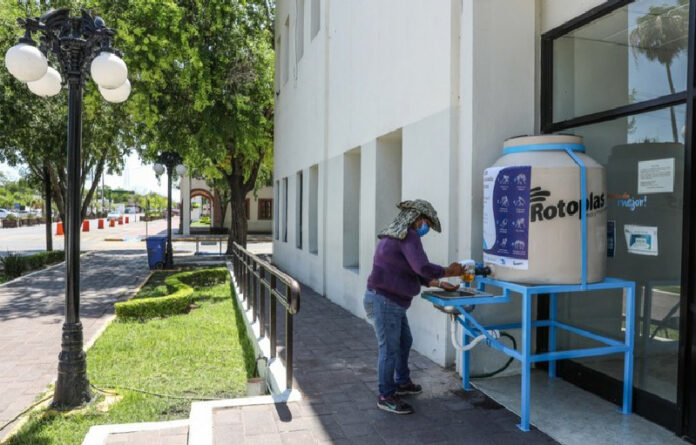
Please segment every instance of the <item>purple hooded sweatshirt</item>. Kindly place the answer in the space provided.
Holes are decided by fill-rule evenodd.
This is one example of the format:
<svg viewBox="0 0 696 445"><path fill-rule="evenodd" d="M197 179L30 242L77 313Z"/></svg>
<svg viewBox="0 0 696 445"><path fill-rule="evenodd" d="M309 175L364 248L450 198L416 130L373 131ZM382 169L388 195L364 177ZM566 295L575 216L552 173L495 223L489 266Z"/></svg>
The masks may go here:
<svg viewBox="0 0 696 445"><path fill-rule="evenodd" d="M408 308L414 296L419 295L421 285L427 285L430 281L443 277L445 272L441 266L430 263L423 249L420 237L413 229L409 229L406 237L402 240L386 237L382 239L377 246L373 261L373 268L367 283L367 288L380 294L403 307Z"/></svg>

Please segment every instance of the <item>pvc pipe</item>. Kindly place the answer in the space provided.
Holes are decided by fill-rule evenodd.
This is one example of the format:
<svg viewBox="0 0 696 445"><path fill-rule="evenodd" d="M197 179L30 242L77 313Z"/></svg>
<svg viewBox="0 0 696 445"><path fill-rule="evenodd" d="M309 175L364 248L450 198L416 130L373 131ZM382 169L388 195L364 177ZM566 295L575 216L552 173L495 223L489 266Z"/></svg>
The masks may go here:
<svg viewBox="0 0 696 445"><path fill-rule="evenodd" d="M486 335L482 334L476 337L470 342L465 345L460 344L457 338L456 331L456 327L457 323L455 322L454 317L450 326L451 332L451 341L453 346L457 351L462 352L471 350L475 346L482 341L486 339ZM497 330L489 330L488 332L492 337L496 339L500 338L500 332Z"/></svg>

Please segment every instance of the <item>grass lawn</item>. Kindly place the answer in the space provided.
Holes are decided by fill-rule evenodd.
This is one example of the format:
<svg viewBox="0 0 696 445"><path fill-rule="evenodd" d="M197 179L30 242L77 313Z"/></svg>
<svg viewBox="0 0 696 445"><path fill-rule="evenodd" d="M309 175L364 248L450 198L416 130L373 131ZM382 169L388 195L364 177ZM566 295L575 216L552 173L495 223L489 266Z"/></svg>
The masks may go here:
<svg viewBox="0 0 696 445"><path fill-rule="evenodd" d="M126 387L181 397L200 398L232 398L246 395L246 381L254 373L254 355L240 314L230 295L229 282L195 290L194 296L196 307L189 314L153 319L143 322L113 322L87 353L88 375L91 383L98 387L119 393L123 398L111 406L107 412L102 412L98 403L104 401L104 395L98 395L96 402L81 411L66 414L45 410L34 413L27 424L7 443L13 445L80 444L91 425L169 420L187 418L190 410L191 400L160 397L125 389ZM169 272L155 273L138 295L150 297L167 293L162 283Z"/></svg>

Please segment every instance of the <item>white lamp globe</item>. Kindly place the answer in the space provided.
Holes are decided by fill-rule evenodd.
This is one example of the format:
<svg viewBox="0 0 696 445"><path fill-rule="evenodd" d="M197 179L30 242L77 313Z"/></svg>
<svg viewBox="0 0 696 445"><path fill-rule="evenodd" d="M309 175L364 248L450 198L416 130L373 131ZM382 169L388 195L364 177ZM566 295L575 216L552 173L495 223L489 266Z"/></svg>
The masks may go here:
<svg viewBox="0 0 696 445"><path fill-rule="evenodd" d="M178 175L182 177L186 175L187 171L187 170L186 166L180 164L176 166L176 171L178 174Z"/></svg>
<svg viewBox="0 0 696 445"><path fill-rule="evenodd" d="M165 170L165 169L164 165L157 163L155 164L154 164L153 168L157 176L159 176L163 174Z"/></svg>
<svg viewBox="0 0 696 445"><path fill-rule="evenodd" d="M128 99L131 91L131 85L127 78L126 81L120 86L118 88L112 89L103 88L102 86L98 86L99 91L105 100L112 103L119 103L123 102Z"/></svg>
<svg viewBox="0 0 696 445"><path fill-rule="evenodd" d="M127 79L128 70L124 61L114 53L106 51L102 51L98 56L93 59L90 72L93 79L100 87L108 89L115 89L122 85Z"/></svg>
<svg viewBox="0 0 696 445"><path fill-rule="evenodd" d="M35 94L42 97L52 97L58 94L61 90L61 76L54 68L48 67L46 74L38 80L32 82L28 82L27 85L30 91Z"/></svg>
<svg viewBox="0 0 696 445"><path fill-rule="evenodd" d="M44 54L35 46L24 43L19 43L8 50L5 56L5 64L9 72L18 80L22 82L32 82L40 79L46 74L48 67L48 62Z"/></svg>

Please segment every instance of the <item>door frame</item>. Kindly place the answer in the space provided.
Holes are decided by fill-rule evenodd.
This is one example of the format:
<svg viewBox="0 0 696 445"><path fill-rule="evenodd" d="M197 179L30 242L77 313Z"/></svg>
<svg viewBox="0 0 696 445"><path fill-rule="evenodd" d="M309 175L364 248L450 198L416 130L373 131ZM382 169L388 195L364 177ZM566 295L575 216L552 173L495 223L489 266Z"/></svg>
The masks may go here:
<svg viewBox="0 0 696 445"><path fill-rule="evenodd" d="M689 7L688 55L687 80L685 91L557 122L553 122L553 41L566 34L635 1L631 0L610 0L541 35L540 129L542 133L553 133L584 125L602 122L663 108L671 105L686 104L686 130L685 134L683 207L681 283L680 322L678 358L677 402L674 404L646 391L634 388L634 412L673 431L678 435L696 442L696 236L689 228L696 223L696 182L694 166L696 111L696 0L691 0ZM558 371L560 377L617 404L621 399L621 382L606 375L569 360L559 362ZM548 332L540 328L537 337L537 350L545 351ZM538 318L548 314L548 298L540 298L537 304Z"/></svg>

